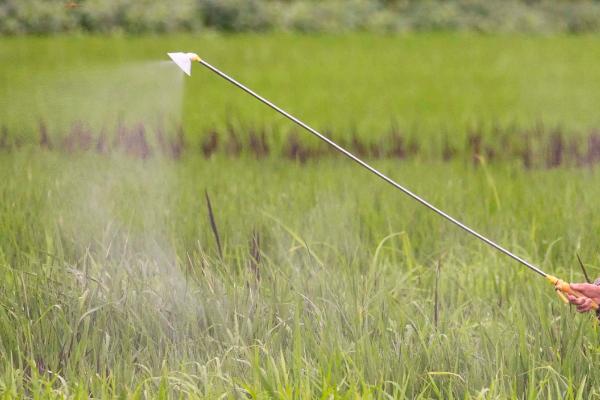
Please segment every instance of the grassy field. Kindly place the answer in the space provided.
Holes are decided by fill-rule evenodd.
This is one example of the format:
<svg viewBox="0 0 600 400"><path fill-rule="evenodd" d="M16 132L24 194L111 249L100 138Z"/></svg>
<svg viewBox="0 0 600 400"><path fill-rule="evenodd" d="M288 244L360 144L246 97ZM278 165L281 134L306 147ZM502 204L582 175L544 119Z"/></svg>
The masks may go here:
<svg viewBox="0 0 600 400"><path fill-rule="evenodd" d="M369 142L386 135L393 120L426 150L440 145L443 138L464 146L475 123L481 126L481 135L494 143L494 124L519 126L503 131L510 144L534 126L561 127L561 138L585 137L600 124L596 110L600 94L596 37L484 37L455 35L310 37L270 36L119 38L83 37L4 39L0 51L0 125L6 133L0 161L0 398L395 398L553 398L584 399L600 397L600 345L596 322L562 304L545 281L471 238L338 156L293 162L274 149L285 144L288 124L199 68L187 82L167 71L163 80L154 61L168 50L191 49L321 128L330 129L343 139L355 135ZM600 269L600 219L595 218L600 190L600 176L593 162L526 167L521 157L490 160L488 153L476 154L475 147L444 161L418 153L396 158L369 156L377 167L453 215L550 272L572 282L584 280L575 258L578 252L594 276ZM150 126L158 111L173 123L182 115L184 138L167 153L120 151L130 142L99 147L101 137L122 137L110 127L119 118L137 118ZM229 130L232 123L239 134L263 125L271 151L258 158L256 151L202 153L197 146L210 129ZM540 137L557 137L551 128L536 131ZM132 104L131 114L119 114L119 104ZM95 102L87 101L84 93L98 95ZM77 119L90 128L72 128ZM212 215L207 208L205 190L210 196Z"/></svg>
<svg viewBox="0 0 600 400"><path fill-rule="evenodd" d="M259 92L297 113L320 128L334 129L343 133L355 128L363 135L377 134L388 128L392 118L403 128L431 134L440 130L449 130L454 135L464 133L465 127L480 122L484 124L500 123L527 126L539 121L579 131L600 126L597 106L600 95L600 73L596 67L598 56L596 36L537 37L451 35L392 36L354 35L337 37L272 35L266 36L180 36L107 39L103 37L21 38L4 38L0 52L1 67L0 88L1 122L19 127L34 117L52 120L57 112L66 113L65 104L75 108L73 115L86 103L85 93L74 90L83 85L82 81L94 79L96 87L109 87L121 94L133 90L132 73L120 73L126 68L138 68L147 75L146 63L164 59L167 51L194 51ZM186 80L183 114L184 124L192 135L208 127L221 126L232 116L246 124L284 124L280 118L197 66L192 77ZM144 103L149 95L172 97L154 73L153 77L154 92L146 82L145 95L135 98L135 103ZM110 86L110 81L116 77L129 79L129 84L120 90ZM48 95L63 108L49 108ZM48 88L52 82L58 82L57 88ZM94 117L88 109L85 117Z"/></svg>

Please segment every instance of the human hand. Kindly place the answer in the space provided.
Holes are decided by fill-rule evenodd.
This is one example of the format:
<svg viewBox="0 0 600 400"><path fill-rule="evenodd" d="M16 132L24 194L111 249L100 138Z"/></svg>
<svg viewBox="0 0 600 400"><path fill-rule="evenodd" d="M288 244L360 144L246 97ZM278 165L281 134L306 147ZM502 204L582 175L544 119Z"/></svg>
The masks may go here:
<svg viewBox="0 0 600 400"><path fill-rule="evenodd" d="M569 302L577 306L577 311L581 313L586 312L593 310L592 306L594 301L596 304L600 304L600 287L594 284L588 283L569 284L571 285L569 286L574 290L579 292L586 297L580 297L578 298L572 295L568 294L567 295Z"/></svg>

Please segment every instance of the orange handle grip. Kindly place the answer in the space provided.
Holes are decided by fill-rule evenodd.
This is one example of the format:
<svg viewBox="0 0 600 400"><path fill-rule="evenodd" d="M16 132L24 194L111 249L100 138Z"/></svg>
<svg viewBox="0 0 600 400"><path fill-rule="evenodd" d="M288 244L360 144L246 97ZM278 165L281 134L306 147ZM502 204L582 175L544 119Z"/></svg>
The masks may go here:
<svg viewBox="0 0 600 400"><path fill-rule="evenodd" d="M557 291L563 300L567 300L563 294L568 294L573 296L577 298L588 297L581 293L571 288L570 284L564 281L553 276L548 275L547 278L554 286ZM595 301L592 301L592 308L597 311L600 307Z"/></svg>

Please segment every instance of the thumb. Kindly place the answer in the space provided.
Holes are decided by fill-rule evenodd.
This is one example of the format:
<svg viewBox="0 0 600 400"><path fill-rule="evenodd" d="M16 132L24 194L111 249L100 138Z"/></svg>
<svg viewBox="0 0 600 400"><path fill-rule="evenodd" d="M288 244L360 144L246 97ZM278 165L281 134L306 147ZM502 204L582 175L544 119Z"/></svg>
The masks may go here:
<svg viewBox="0 0 600 400"><path fill-rule="evenodd" d="M577 291L581 293L587 297L600 297L600 287L590 283L576 283L572 284L569 285L572 289Z"/></svg>

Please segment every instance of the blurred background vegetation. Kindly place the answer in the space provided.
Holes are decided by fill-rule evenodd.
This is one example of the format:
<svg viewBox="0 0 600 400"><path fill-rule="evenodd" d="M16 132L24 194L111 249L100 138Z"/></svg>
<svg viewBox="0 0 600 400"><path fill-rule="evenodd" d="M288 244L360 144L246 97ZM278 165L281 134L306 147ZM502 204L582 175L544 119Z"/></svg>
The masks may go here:
<svg viewBox="0 0 600 400"><path fill-rule="evenodd" d="M235 32L258 31L331 32L364 31L383 32L446 31L558 33L562 32L579 33L600 31L600 1L594 0L346 0L183 0L169 2L158 0L0 0L0 34L8 35L70 32L133 33L151 33L214 30Z"/></svg>

